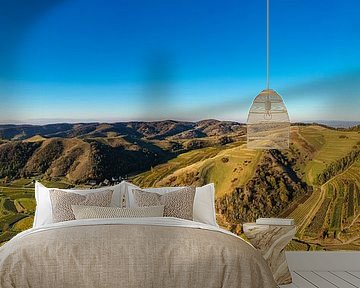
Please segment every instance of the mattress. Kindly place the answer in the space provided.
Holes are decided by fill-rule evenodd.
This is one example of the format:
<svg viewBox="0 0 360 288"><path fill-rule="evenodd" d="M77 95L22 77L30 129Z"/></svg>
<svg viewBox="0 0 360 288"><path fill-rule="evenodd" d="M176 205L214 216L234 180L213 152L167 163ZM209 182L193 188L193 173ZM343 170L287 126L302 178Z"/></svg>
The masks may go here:
<svg viewBox="0 0 360 288"><path fill-rule="evenodd" d="M277 287L267 264L259 252L242 239L220 228L192 221L167 217L155 218L89 219L68 221L30 229L19 234L0 248L0 287L4 288L17 287L21 288L30 287L42 288L91 287L97 288L106 287L154 287L158 288L185 287L218 287L268 288Z"/></svg>

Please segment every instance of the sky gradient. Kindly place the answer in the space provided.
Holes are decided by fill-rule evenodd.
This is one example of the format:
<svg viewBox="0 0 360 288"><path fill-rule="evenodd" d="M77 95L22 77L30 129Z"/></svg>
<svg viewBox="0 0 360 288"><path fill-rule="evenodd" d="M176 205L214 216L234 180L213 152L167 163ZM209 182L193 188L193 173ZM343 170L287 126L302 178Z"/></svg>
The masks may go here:
<svg viewBox="0 0 360 288"><path fill-rule="evenodd" d="M41 123L95 121L158 120L164 119L197 120L208 118L227 120L245 121L253 98L265 87L265 44L266 0L246 1L223 1L155 0L151 1L129 0L106 1L94 0L47 0L18 0L10 1L0 0L0 123ZM271 0L271 73L270 86L283 96L292 121L331 120L360 120L360 2L356 0L335 1L285 0Z"/></svg>

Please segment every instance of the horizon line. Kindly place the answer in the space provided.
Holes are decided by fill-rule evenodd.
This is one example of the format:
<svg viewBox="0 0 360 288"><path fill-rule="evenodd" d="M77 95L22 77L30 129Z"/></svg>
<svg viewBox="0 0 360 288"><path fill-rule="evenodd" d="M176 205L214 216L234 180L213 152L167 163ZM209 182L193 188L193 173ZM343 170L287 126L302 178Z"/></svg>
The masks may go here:
<svg viewBox="0 0 360 288"><path fill-rule="evenodd" d="M213 118L207 118L199 120L178 119L175 118L171 119L145 119L127 120L123 119L113 120L107 119L101 120L79 119L48 119L49 122L45 122L47 119L35 119L27 121L0 121L0 125L10 125L19 126L23 125L36 126L41 126L61 124L114 124L119 123L142 122L149 123L170 121L177 122L185 122L194 123L211 120L215 121L226 122L234 122L246 125L246 121L236 120L225 120ZM360 120L335 120L337 119L327 120L318 119L316 120L308 120L290 121L290 124L313 124L311 123L319 124L335 122L346 124L344 123L354 124L353 126L360 124Z"/></svg>

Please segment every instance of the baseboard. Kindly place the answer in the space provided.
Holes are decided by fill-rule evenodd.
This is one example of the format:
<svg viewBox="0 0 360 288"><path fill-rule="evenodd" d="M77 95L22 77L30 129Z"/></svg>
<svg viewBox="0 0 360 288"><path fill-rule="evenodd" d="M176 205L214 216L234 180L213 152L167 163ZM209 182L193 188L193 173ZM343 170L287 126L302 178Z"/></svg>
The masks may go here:
<svg viewBox="0 0 360 288"><path fill-rule="evenodd" d="M360 251L337 251L335 252L331 251L297 252L290 251L286 252L286 256L290 271L359 271L360 267Z"/></svg>

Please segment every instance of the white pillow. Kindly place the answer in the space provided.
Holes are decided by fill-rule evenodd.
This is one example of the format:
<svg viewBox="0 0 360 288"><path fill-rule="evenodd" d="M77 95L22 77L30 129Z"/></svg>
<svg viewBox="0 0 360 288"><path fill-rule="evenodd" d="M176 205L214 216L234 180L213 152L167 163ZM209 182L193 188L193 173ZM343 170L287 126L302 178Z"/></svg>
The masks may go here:
<svg viewBox="0 0 360 288"><path fill-rule="evenodd" d="M214 183L210 183L201 187L197 187L196 190L194 202L193 219L194 221L212 225L218 227L216 220L215 203L215 188Z"/></svg>
<svg viewBox="0 0 360 288"><path fill-rule="evenodd" d="M215 188L213 183L211 183L201 187L197 187L194 200L193 211L193 221L200 222L206 224L212 225L218 227L216 222L215 205ZM149 192L157 193L162 195L166 193L175 191L186 187L171 187L151 188L147 188L143 189L131 183L125 182L126 186L126 199L127 207L133 208L138 206L134 198L132 191L134 189L140 189L144 191Z"/></svg>
<svg viewBox="0 0 360 288"><path fill-rule="evenodd" d="M49 191L55 188L48 188L43 185L39 182L35 182L35 190L36 208L34 220L33 227L38 227L49 224L53 223L52 208ZM85 195L90 193L101 192L111 189L113 192L111 204L112 207L121 207L121 203L126 187L126 183L122 182L114 186L107 187L103 187L96 189L84 189L80 190L66 189L60 189L61 191L75 193L82 195Z"/></svg>

